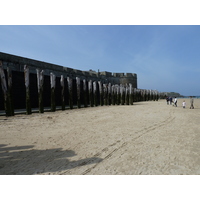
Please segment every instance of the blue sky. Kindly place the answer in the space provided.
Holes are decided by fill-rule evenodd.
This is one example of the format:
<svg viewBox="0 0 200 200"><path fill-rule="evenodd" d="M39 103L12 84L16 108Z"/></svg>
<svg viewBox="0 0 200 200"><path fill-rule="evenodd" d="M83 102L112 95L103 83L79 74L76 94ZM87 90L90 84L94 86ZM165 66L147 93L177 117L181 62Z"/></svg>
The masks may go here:
<svg viewBox="0 0 200 200"><path fill-rule="evenodd" d="M156 89L161 92L178 92L183 95L200 95L200 26L185 25L181 26L141 25L118 25L114 26L110 25L86 25L84 26L80 25L32 26L9 26L0 25L0 51L7 53L29 58L47 62L81 70L87 70L91 69L96 70L113 72L136 73L138 77L138 88L147 89Z"/></svg>

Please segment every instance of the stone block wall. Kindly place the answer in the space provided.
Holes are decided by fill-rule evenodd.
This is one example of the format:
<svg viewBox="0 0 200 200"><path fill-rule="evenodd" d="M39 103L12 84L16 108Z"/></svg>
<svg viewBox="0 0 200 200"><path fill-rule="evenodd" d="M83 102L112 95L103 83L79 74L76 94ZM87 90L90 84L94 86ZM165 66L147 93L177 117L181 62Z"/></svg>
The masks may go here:
<svg viewBox="0 0 200 200"><path fill-rule="evenodd" d="M128 74L120 73L103 72L87 71L83 71L66 67L44 62L22 57L4 53L0 52L0 60L3 65L5 75L7 78L7 67L9 67L12 71L13 87L14 109L24 108L25 102L25 95L24 72L24 65L28 66L30 70L30 88L31 104L32 108L38 107L38 99L37 80L36 69L44 70L44 106L49 107L50 105L50 95L51 91L50 82L50 73L53 72L56 76L56 105L61 105L61 100L60 96L61 92L60 79L61 75L64 75L65 86L67 89L67 77L71 77L73 80L73 86L74 96L73 100L75 105L77 101L76 92L76 77L79 77L81 80L81 87L83 87L83 82L84 78L88 83L89 80L96 81L101 81L102 83L121 84L132 83L133 88L137 88L137 75L132 73L126 73ZM0 84L0 110L4 110L4 101L2 89ZM67 100L69 95L66 91L65 96ZM83 104L83 94L81 94L81 100ZM99 90L98 85L96 90Z"/></svg>

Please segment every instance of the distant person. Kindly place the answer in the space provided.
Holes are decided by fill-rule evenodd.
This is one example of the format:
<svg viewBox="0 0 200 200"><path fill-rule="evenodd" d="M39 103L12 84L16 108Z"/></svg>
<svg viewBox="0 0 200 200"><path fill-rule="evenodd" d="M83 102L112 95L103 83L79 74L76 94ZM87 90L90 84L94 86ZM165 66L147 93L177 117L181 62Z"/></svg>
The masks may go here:
<svg viewBox="0 0 200 200"><path fill-rule="evenodd" d="M174 102L174 106L177 107L177 98L175 96Z"/></svg>
<svg viewBox="0 0 200 200"><path fill-rule="evenodd" d="M169 97L166 97L167 105L169 104Z"/></svg>
<svg viewBox="0 0 200 200"><path fill-rule="evenodd" d="M170 97L169 100L170 101L170 105L172 105L172 97Z"/></svg>
<svg viewBox="0 0 200 200"><path fill-rule="evenodd" d="M193 102L194 104L194 100L192 96L190 96L190 109L194 109Z"/></svg>
<svg viewBox="0 0 200 200"><path fill-rule="evenodd" d="M186 106L186 102L184 100L182 104L183 108L187 107Z"/></svg>

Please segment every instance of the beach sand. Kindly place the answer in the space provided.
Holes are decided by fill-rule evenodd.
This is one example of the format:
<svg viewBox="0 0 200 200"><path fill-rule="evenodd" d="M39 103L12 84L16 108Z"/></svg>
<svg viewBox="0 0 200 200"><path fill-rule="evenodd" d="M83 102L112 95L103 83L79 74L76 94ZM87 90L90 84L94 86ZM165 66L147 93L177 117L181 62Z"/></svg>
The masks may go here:
<svg viewBox="0 0 200 200"><path fill-rule="evenodd" d="M200 114L200 99L194 99L194 105L195 109L189 109L189 99L186 99L186 109L182 108L182 99L178 99L178 107L167 105L165 100L142 102L133 103L135 105L93 107L53 112L47 112L43 114L35 113L31 115L17 115L13 117L0 116L0 174L31 174L52 174L75 175L136 175L140 174L147 175L176 175L185 174L195 175L200 174L200 128L199 124Z"/></svg>

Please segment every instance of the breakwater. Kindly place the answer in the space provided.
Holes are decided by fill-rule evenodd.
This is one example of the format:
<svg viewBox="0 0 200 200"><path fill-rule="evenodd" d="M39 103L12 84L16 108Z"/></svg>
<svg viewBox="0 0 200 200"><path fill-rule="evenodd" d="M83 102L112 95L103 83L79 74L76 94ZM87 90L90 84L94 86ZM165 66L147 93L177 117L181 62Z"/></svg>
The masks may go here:
<svg viewBox="0 0 200 200"><path fill-rule="evenodd" d="M14 111L17 109L26 109L27 114L31 114L33 108L37 108L40 113L44 112L44 107L49 107L51 111L55 111L57 106L60 106L63 110L67 107L73 109L75 106L79 108L83 107L92 106L90 107L101 105L132 105L133 102L147 100L158 100L159 96L159 92L152 90L143 90L137 88L137 74L131 73L114 73L108 72L82 71L57 65L17 56L4 53L0 53L0 74L1 78L0 97L0 110L5 110L6 116L14 115Z"/></svg>

